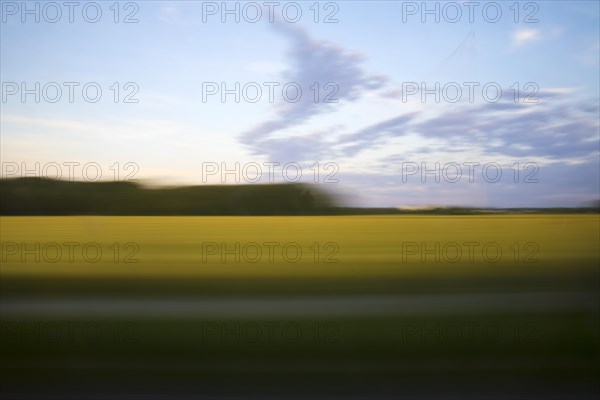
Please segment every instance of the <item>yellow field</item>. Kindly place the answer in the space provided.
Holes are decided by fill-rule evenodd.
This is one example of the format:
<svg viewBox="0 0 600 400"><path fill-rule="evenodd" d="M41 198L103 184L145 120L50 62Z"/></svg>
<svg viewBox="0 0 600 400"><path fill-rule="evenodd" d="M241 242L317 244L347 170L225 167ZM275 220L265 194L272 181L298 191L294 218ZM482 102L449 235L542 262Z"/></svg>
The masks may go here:
<svg viewBox="0 0 600 400"><path fill-rule="evenodd" d="M573 394L582 387L597 395L599 343L598 298L599 215L510 215L498 216L185 217L1 217L0 338L3 359L0 374L8 384L7 393L33 387L83 391L74 383L101 389L111 382L117 391L134 383L143 388L154 382L167 382L166 388L185 388L192 380L203 392L236 386L251 394L280 383L282 393L310 384L315 393L327 393L323 388L343 388L350 397L359 390L390 388L390 393L406 393L407 387L453 386L471 391L475 382L491 387L540 385L541 399L563 387ZM292 326L300 333L293 340L282 332Z"/></svg>
<svg viewBox="0 0 600 400"><path fill-rule="evenodd" d="M0 217L2 276L25 276L188 277L245 277L344 276L348 277L422 275L545 273L562 270L593 270L599 261L600 219L599 215L509 215L505 216L338 216L314 217Z"/></svg>

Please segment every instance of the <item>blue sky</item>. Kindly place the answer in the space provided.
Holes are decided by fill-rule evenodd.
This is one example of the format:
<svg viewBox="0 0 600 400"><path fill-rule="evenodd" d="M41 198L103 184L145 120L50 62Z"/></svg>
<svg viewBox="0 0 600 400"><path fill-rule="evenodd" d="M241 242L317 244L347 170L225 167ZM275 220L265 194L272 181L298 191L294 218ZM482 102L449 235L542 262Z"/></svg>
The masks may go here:
<svg viewBox="0 0 600 400"><path fill-rule="evenodd" d="M233 164L296 163L302 167L304 181L314 181L314 162L321 163L320 185L344 195L347 204L363 206L461 205L505 207L532 206L576 206L599 198L599 3L595 1L499 2L476 2L471 23L465 2L444 3L428 2L426 8L440 10L438 23L433 14L421 15L423 2L361 1L323 2L278 2L271 22L264 2L227 2L227 7L240 9L239 23L232 14L221 20L222 2L119 2L118 23L114 23L114 2L97 2L102 14L97 23L87 22L81 11L87 3L79 3L70 22L63 2L57 2L63 16L53 24L54 9L39 1L40 21L23 14L22 3L1 1L1 162L31 165L68 162L97 163L103 168L103 178L112 178L108 168L116 162L138 164L137 179L158 184L234 183L234 176L202 176L202 163ZM54 82L62 86L62 97L53 104L43 96L38 104L32 95L11 94L15 84L32 88ZM255 92L240 93L240 100L205 93L212 83L232 89L238 81L241 88L254 81L262 90L261 99L251 103ZM84 100L80 88L91 81L101 88L103 94L95 104ZM442 87L455 81L436 103L435 94L410 93L413 87L435 88L436 82ZM296 103L285 99L280 88L290 83L302 89L302 96ZM322 183L325 163L335 163L337 183ZM69 103L65 82L76 82L73 101ZM439 183L433 174L421 176L422 168L435 170L440 164ZM254 18L255 4L262 5L261 18L255 23L244 20ZM134 91L138 103L124 103L124 96ZM462 167L461 180L454 179L454 162ZM336 103L323 103L326 94L335 92ZM275 85L271 102L264 81ZM474 100L469 102L467 82L472 82ZM123 23L124 17L132 12L137 22ZM495 102L494 86L502 88L502 96ZM292 22L297 6L303 11L297 22ZM114 103L114 82L119 88L118 102ZM499 166L503 176L496 181L492 178ZM88 19L93 19L95 7L88 6ZM457 85L463 97L453 102ZM465 165L474 165L472 180ZM486 101L481 89L491 87ZM452 23L457 8L463 15ZM530 93L535 102L523 102ZM281 171L276 170L276 180L281 181ZM493 166L482 175L484 165ZM513 98L518 86L518 102Z"/></svg>

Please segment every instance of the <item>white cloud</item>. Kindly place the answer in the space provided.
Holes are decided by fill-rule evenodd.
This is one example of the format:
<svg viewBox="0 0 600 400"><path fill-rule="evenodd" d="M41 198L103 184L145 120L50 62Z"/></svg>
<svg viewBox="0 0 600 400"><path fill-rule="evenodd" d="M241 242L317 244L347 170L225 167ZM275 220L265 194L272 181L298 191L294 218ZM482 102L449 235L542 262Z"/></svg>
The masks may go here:
<svg viewBox="0 0 600 400"><path fill-rule="evenodd" d="M539 30L528 28L522 28L513 32L513 45L517 47L521 47L529 43L540 40L542 38L541 33Z"/></svg>

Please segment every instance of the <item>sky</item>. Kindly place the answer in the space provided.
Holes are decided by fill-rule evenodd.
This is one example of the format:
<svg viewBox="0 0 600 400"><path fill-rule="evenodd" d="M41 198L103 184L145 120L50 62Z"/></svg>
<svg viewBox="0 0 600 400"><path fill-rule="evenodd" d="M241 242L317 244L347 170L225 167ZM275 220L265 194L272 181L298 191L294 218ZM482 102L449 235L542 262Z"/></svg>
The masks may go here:
<svg viewBox="0 0 600 400"><path fill-rule="evenodd" d="M203 2L199 1L73 2L1 1L0 37L1 129L0 150L3 177L41 176L91 180L135 180L151 185L311 182L339 195L346 205L372 207L432 206L519 207L583 206L600 198L599 1L402 2L394 1Z"/></svg>

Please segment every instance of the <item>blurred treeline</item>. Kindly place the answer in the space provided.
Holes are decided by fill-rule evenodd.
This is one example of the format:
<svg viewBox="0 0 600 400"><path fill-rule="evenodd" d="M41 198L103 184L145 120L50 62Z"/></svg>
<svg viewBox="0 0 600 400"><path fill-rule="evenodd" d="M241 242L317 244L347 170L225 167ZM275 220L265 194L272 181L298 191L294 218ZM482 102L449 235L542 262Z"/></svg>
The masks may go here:
<svg viewBox="0 0 600 400"><path fill-rule="evenodd" d="M297 215L322 214L333 206L332 197L312 186L301 184L226 185L210 185L164 188L148 188L133 182L90 182L66 181L38 178L18 178L0 180L0 215L7 215Z"/></svg>
<svg viewBox="0 0 600 400"><path fill-rule="evenodd" d="M0 179L0 215L355 215L400 214L457 215L511 213L599 213L600 202L578 208L534 208L486 209L462 207L439 207L420 209L378 208L367 208L345 207L341 205L340 198L325 190L320 186L300 183L229 185L207 185L161 188L149 188L133 182L95 182L65 181L41 178Z"/></svg>

